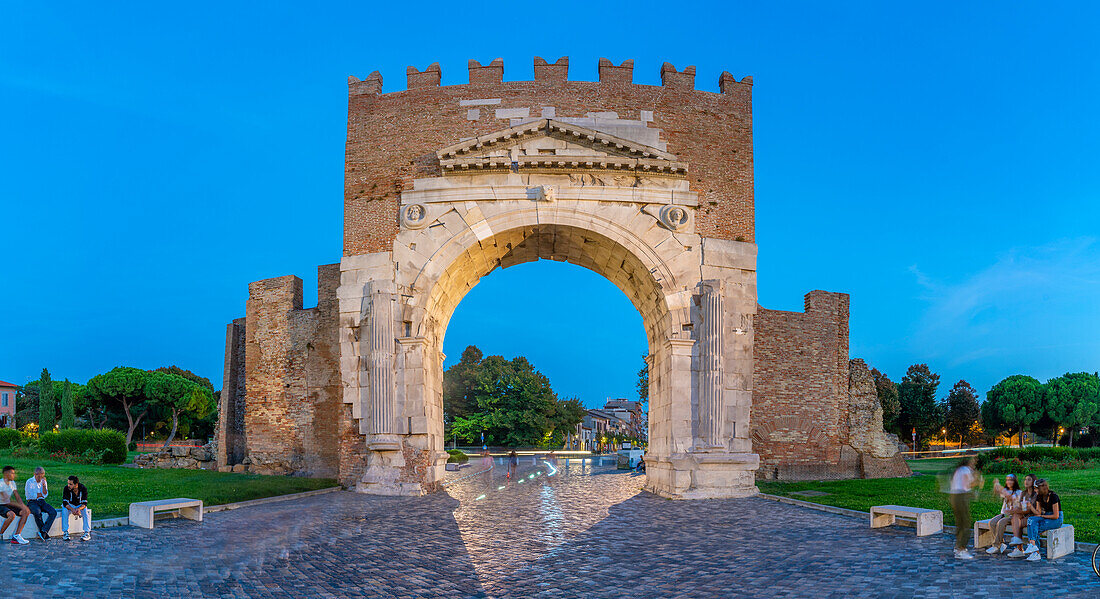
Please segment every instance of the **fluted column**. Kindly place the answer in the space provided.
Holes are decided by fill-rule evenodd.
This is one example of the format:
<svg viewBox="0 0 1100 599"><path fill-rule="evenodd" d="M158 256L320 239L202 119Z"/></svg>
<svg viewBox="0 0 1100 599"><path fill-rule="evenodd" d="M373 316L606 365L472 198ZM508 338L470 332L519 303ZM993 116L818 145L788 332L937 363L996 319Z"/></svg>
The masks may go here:
<svg viewBox="0 0 1100 599"><path fill-rule="evenodd" d="M699 331L700 355L699 389L700 433L706 448L724 447L723 439L722 396L723 362L722 356L723 346L723 312L721 286L720 281L703 281L700 308L701 331Z"/></svg>
<svg viewBox="0 0 1100 599"><path fill-rule="evenodd" d="M379 441L388 444L388 436L394 433L395 374L394 295L391 282L386 281L368 283L369 303L369 310L365 335L368 345L366 353L367 358L369 429L370 434L375 438L372 447Z"/></svg>

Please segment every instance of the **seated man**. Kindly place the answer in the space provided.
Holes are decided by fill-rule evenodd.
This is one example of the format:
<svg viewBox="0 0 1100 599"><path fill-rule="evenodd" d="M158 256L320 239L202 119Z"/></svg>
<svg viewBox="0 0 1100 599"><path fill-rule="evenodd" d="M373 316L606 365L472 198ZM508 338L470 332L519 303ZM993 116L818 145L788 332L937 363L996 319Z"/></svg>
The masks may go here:
<svg viewBox="0 0 1100 599"><path fill-rule="evenodd" d="M1037 561L1041 559L1039 552L1038 543L1041 533L1050 530L1060 528L1063 523L1063 514L1061 509L1059 496L1050 490L1047 479L1039 479L1036 483L1037 495L1032 516L1028 518L1027 523L1029 544L1023 553L1028 555L1027 561Z"/></svg>
<svg viewBox="0 0 1100 599"><path fill-rule="evenodd" d="M11 540L12 544L26 544L29 542L23 538L21 533L31 513L30 509L23 503L18 494L15 482L16 474L15 468L11 466L4 466L0 483L0 514L6 518L0 528L0 536L4 533L15 518L19 517L16 531Z"/></svg>
<svg viewBox="0 0 1100 599"><path fill-rule="evenodd" d="M44 540L49 539L49 532L57 516L57 511L47 502L48 492L48 486L46 481L44 468L38 466L34 472L34 476L26 481L24 497L37 525L39 537ZM42 517L43 511L48 515L44 523Z"/></svg>
<svg viewBox="0 0 1100 599"><path fill-rule="evenodd" d="M90 532L91 524L90 513L87 508L87 489L79 480L77 476L69 476L67 485L63 493L62 507L65 511L62 523L63 534L62 539L66 541L70 540L68 532L70 515L83 517L83 534L80 540L85 541L90 540Z"/></svg>

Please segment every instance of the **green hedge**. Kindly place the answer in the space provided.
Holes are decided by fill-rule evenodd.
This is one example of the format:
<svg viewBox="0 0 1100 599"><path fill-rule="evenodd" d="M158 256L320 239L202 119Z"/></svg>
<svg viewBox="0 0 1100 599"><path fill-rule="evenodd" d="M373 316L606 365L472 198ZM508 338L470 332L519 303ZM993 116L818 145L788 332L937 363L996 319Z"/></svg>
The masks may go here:
<svg viewBox="0 0 1100 599"><path fill-rule="evenodd" d="M63 453L79 456L85 455L90 451L101 455L100 461L105 464L120 464L125 462L127 457L127 447L124 435L120 432L108 429L100 430L67 429L57 432L49 432L41 434L39 438L39 444L46 451L50 453Z"/></svg>
<svg viewBox="0 0 1100 599"><path fill-rule="evenodd" d="M455 449L446 451L450 456L447 461L449 463L464 463L468 462L469 458L463 451Z"/></svg>
<svg viewBox="0 0 1100 599"><path fill-rule="evenodd" d="M19 445L22 443L22 435L18 429L6 428L2 428L0 431L0 449L10 449Z"/></svg>
<svg viewBox="0 0 1100 599"><path fill-rule="evenodd" d="M1100 448L1033 447L1029 447L1021 449L1002 447L989 452L981 453L978 458L978 465L981 470L990 473L1023 473L1029 470L1071 470L1093 468L1100 460Z"/></svg>

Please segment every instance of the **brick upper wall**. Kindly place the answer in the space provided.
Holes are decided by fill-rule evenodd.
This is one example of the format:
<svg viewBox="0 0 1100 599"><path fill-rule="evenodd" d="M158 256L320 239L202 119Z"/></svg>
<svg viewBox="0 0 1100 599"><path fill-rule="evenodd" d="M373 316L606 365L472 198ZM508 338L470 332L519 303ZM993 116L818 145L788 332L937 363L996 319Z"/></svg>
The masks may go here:
<svg viewBox="0 0 1100 599"><path fill-rule="evenodd" d="M760 456L762 467L779 466L836 464L841 460L840 445L847 440L846 413L848 404L849 294L813 291L805 296L805 313L760 309L754 319L755 329L752 422L755 450Z"/></svg>
<svg viewBox="0 0 1100 599"><path fill-rule="evenodd" d="M528 108L531 117L540 117L543 107L554 107L555 117L582 117L591 112L616 112L621 119L641 119L641 111L653 112L652 126L660 129L668 150L689 165L688 180L701 199L695 227L701 236L754 242L753 150L750 76L738 82L727 72L719 78L720 93L694 90L695 67L678 70L666 62L661 68L662 86L634 85L632 60L616 66L602 58L599 66L600 82L568 81L568 58L551 63L535 58L535 81L503 81L504 62L498 59L484 66L470 60L470 84L440 87L441 69L436 63L421 72L412 66L406 71L408 90L382 94L382 76L376 72L362 81L350 77L345 173L344 255L354 255L391 249L397 230L400 192L411 188L413 179L441 175L435 151L463 139L510 127L508 118L496 118L496 109ZM501 99L499 104L460 106L460 100ZM469 120L471 109L479 112L477 120Z"/></svg>

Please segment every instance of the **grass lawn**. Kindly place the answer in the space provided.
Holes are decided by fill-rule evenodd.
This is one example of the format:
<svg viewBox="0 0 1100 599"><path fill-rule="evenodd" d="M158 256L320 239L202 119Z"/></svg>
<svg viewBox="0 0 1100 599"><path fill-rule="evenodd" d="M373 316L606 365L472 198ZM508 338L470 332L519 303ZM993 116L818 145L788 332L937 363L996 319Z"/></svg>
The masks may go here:
<svg viewBox="0 0 1100 599"><path fill-rule="evenodd" d="M938 475L948 475L958 461L955 457L909 461L910 467L922 475L907 478L830 481L782 482L757 482L761 492L822 504L868 512L871 506L893 504L943 510L945 525L954 525L954 519L946 495L939 491ZM1039 477L1048 479L1052 490L1060 495L1066 523L1074 525L1076 541L1100 543L1100 468L1091 470L1035 472ZM1003 480L1003 475L986 475L984 487L970 507L972 516L978 519L990 518L1000 511L1001 500L992 494L992 482L995 477ZM807 490L822 491L829 495L805 497L793 493ZM1021 481L1025 472L1017 473Z"/></svg>
<svg viewBox="0 0 1100 599"><path fill-rule="evenodd" d="M46 459L12 458L9 453L0 453L0 463L17 468L17 481L20 495L26 480L32 476L35 466L45 467L50 488L50 502L59 508L64 485L69 475L76 475L89 490L89 505L95 519L126 516L131 502L180 497L200 499L208 506L306 491L335 486L336 480L298 477L221 473L214 471L175 469L144 469L109 466L74 464Z"/></svg>

